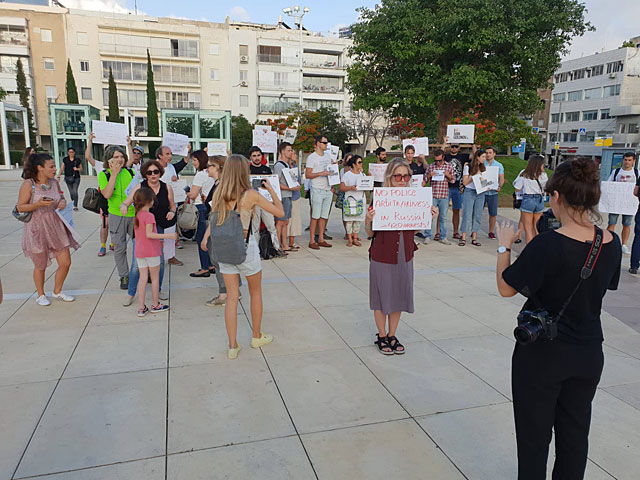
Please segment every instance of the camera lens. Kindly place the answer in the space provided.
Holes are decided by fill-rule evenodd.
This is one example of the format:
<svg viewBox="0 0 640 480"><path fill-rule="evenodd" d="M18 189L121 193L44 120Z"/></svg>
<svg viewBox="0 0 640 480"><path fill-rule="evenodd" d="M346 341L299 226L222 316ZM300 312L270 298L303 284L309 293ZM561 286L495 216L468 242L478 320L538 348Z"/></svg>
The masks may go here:
<svg viewBox="0 0 640 480"><path fill-rule="evenodd" d="M535 342L538 338L542 330L542 325L538 323L528 322L527 323L517 326L514 331L514 336L517 342L522 345L527 345Z"/></svg>

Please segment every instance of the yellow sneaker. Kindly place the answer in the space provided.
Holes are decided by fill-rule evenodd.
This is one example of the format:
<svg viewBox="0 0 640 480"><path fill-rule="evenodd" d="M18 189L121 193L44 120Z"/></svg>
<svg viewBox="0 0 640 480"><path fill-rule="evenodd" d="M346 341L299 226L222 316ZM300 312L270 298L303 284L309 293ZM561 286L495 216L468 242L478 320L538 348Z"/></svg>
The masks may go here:
<svg viewBox="0 0 640 480"><path fill-rule="evenodd" d="M251 343L251 347L254 348L259 348L263 346L272 342L273 340L273 336L271 335L265 335L265 334L261 332L260 337L261 338L252 338Z"/></svg>
<svg viewBox="0 0 640 480"><path fill-rule="evenodd" d="M236 348L229 348L228 353L228 359L236 359L241 348L240 344L238 344Z"/></svg>

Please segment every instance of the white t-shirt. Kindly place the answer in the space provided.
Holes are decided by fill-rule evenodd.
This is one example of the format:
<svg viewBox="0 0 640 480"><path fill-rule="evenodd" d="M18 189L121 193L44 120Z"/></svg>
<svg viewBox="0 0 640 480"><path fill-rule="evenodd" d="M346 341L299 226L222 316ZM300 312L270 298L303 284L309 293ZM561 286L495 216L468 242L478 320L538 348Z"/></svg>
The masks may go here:
<svg viewBox="0 0 640 480"><path fill-rule="evenodd" d="M347 186L356 186L357 184L358 178L367 176L363 173L356 174L351 171L347 171L349 172L344 173L341 181ZM366 203L365 191L355 191L349 191L345 192L344 202L347 203L349 198L353 198L357 201L361 200ZM364 208L362 216L343 216L343 220L348 221L363 221L366 215L366 208ZM353 199L351 202L353 203Z"/></svg>
<svg viewBox="0 0 640 480"><path fill-rule="evenodd" d="M470 170L469 165L468 163L464 165L463 170L463 176L466 175L470 175ZM476 190L476 188L473 181L472 182L466 185L465 184L465 188L472 190Z"/></svg>
<svg viewBox="0 0 640 480"><path fill-rule="evenodd" d="M104 166L103 162L99 161L95 161L95 165L93 167L96 172L96 174L98 174L104 170Z"/></svg>
<svg viewBox="0 0 640 480"><path fill-rule="evenodd" d="M636 176L635 167L630 170L622 170L621 168L616 178L615 172L616 174L616 168L612 171L608 181L613 181L629 183L636 183Z"/></svg>
<svg viewBox="0 0 640 480"><path fill-rule="evenodd" d="M206 169L197 172L193 180L192 187L196 186L200 187L200 194L196 198L194 202L195 205L200 205L203 203L201 197L202 195L206 198L214 184L215 180L209 176Z"/></svg>
<svg viewBox="0 0 640 480"><path fill-rule="evenodd" d="M321 156L314 152L308 158L306 164L306 168L311 168L313 173L319 173L327 170L329 165L331 164L331 159L330 155L325 153L325 155ZM329 180L325 175L320 177L317 177L310 180L312 189L330 190Z"/></svg>
<svg viewBox="0 0 640 480"><path fill-rule="evenodd" d="M175 175L177 178L177 173L174 167L171 163L168 163L164 170L164 174L162 176L160 180L168 184L172 182L172 179Z"/></svg>
<svg viewBox="0 0 640 480"><path fill-rule="evenodd" d="M537 194L544 195L544 188L548 180L549 179L545 171L539 176L537 180L533 179L526 178L521 176L524 171L523 169L518 175L513 184L515 189L520 190L520 194L524 195Z"/></svg>

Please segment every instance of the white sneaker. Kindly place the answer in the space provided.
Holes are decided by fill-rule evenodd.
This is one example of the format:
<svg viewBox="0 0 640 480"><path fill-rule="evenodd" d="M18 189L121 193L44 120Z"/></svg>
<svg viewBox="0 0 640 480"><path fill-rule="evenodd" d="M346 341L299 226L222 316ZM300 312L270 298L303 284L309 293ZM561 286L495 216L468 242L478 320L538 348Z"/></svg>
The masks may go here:
<svg viewBox="0 0 640 480"><path fill-rule="evenodd" d="M427 245L431 243L431 238L429 237L425 237L423 240L423 245Z"/></svg>
<svg viewBox="0 0 640 480"><path fill-rule="evenodd" d="M47 295L41 295L36 299L36 303L41 306L49 306L51 303L46 296Z"/></svg>
<svg viewBox="0 0 640 480"><path fill-rule="evenodd" d="M629 249L626 245L622 245L622 253L628 255L631 253Z"/></svg>
<svg viewBox="0 0 640 480"><path fill-rule="evenodd" d="M451 245L451 243L448 239L444 238L442 238L438 241L442 244L447 245Z"/></svg>
<svg viewBox="0 0 640 480"><path fill-rule="evenodd" d="M53 293L52 296L53 298L64 301L65 302L72 302L76 299L73 296L64 294L64 293L61 292L57 294Z"/></svg>

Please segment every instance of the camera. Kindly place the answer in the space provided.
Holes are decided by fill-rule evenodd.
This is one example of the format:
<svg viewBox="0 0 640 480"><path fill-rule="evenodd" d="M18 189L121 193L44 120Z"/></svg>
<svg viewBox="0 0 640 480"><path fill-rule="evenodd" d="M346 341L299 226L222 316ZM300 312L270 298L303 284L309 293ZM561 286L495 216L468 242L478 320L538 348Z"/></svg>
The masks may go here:
<svg viewBox="0 0 640 480"><path fill-rule="evenodd" d="M527 345L533 343L540 338L547 340L553 340L557 337L558 331L558 319L547 311L542 309L536 310L524 310L519 313L517 318L518 324L514 331L514 336L517 342L522 345Z"/></svg>
<svg viewBox="0 0 640 480"><path fill-rule="evenodd" d="M258 190L259 188L263 188L263 184L264 180L265 179L255 178L251 180L251 185L253 189Z"/></svg>

